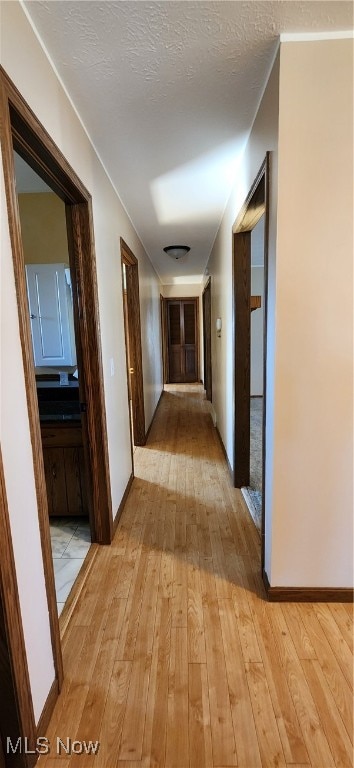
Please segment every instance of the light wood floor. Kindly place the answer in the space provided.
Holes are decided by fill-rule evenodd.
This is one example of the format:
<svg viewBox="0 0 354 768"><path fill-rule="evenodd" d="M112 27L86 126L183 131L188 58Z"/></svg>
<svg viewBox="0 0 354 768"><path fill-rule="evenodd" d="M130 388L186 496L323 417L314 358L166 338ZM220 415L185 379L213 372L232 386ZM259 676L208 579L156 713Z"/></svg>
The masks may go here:
<svg viewBox="0 0 354 768"><path fill-rule="evenodd" d="M87 768L135 768L154 766L189 768L281 766L331 768L352 766L352 622L350 606L338 604L270 604L265 601L260 575L260 548L258 535L239 492L231 487L226 464L200 387L179 387L165 392L147 445L134 453L136 477L112 546L100 549L63 641L66 679L47 734L54 745L56 737L101 741L99 756L40 760L41 768Z"/></svg>

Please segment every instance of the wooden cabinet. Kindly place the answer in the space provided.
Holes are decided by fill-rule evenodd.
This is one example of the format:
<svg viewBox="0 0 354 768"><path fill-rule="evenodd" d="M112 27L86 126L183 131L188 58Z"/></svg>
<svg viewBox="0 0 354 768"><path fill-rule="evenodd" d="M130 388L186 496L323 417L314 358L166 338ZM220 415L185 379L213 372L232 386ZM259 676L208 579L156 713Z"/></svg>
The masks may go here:
<svg viewBox="0 0 354 768"><path fill-rule="evenodd" d="M52 366L56 367L76 365L76 355L70 273L69 267L64 264L26 264L26 275L31 327L34 361L36 367Z"/></svg>
<svg viewBox="0 0 354 768"><path fill-rule="evenodd" d="M82 431L81 426L60 424L42 425L41 429L49 514L51 516L89 515L86 489L86 484L84 458L84 452L82 442Z"/></svg>

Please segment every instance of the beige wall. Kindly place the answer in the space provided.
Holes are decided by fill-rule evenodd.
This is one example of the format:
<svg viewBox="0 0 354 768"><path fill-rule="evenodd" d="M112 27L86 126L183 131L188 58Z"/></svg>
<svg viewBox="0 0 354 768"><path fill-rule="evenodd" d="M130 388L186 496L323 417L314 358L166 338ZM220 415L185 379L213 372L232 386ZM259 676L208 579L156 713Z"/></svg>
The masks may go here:
<svg viewBox="0 0 354 768"><path fill-rule="evenodd" d="M37 264L42 263L69 263L66 227L65 204L55 193L23 193L18 195L21 224L21 232L24 251L25 263Z"/></svg>
<svg viewBox="0 0 354 768"><path fill-rule="evenodd" d="M203 326L202 303L202 294L203 286L196 283L186 283L184 284L165 284L161 286L161 295L165 298L180 298L187 297L185 298L197 297L199 300L199 378L202 382L204 378L203 345Z"/></svg>
<svg viewBox="0 0 354 768"><path fill-rule="evenodd" d="M213 342L213 401L215 415L231 464L233 440L232 256L231 235L233 224L267 150L271 151L267 372L266 487L265 520L266 533L265 566L271 586L350 587L353 579L352 519L353 501L353 405L352 401L353 335L353 40L340 40L286 43L282 44L257 115L209 263L213 282L212 315L223 319L222 337Z"/></svg>
<svg viewBox="0 0 354 768"><path fill-rule="evenodd" d="M272 584L351 587L353 576L352 528L353 524L353 176L353 40L332 40L281 44L279 146L279 166L276 318L277 316L274 439L274 481L272 558L270 575Z"/></svg>
<svg viewBox="0 0 354 768"><path fill-rule="evenodd" d="M263 162L267 151L271 151L270 199L269 268L271 306L268 313L268 386L267 399L268 417L266 438L267 458L266 509L267 543L266 560L270 563L272 494L273 434L272 430L274 402L274 359L275 349L274 340L275 306L274 302L275 280L277 188L277 169L279 89L279 54L273 66L244 154L236 175L236 182L225 212L208 265L212 281L212 328L214 328L217 316L222 318L222 331L220 339L212 332L212 355L213 401L214 416L228 455L229 462L233 467L233 447L234 425L233 421L234 403L233 331L232 280L232 231L238 213Z"/></svg>
<svg viewBox="0 0 354 768"><path fill-rule="evenodd" d="M110 472L113 512L117 511L132 470L125 356L120 257L120 236L124 238L138 259L141 284L140 288L146 424L149 425L162 388L159 305L159 281L127 215L60 84L36 38L19 2L2 3L1 44L1 64L45 127L92 196L96 255L105 399L107 419ZM40 543L32 458L21 351L18 328L18 317L5 196L1 194L1 372L1 438L5 476L28 663L36 721L40 715L53 680L54 674ZM111 376L111 358L114 362L115 375ZM18 56L19 49L26 52L25 56ZM17 482L21 467L21 483Z"/></svg>

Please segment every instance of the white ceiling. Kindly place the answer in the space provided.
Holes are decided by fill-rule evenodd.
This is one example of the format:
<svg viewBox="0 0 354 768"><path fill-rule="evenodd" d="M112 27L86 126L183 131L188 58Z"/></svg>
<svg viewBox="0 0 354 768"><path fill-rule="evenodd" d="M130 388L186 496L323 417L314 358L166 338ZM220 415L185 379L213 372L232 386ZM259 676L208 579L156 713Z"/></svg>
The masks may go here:
<svg viewBox="0 0 354 768"><path fill-rule="evenodd" d="M25 0L25 6L66 87L162 281L201 280L234 179L238 160L257 110L273 59L279 33L348 30L353 27L353 6L351 2L291 1L259 2L174 0L159 2L92 0ZM165 255L161 249L168 244L188 244L192 249L187 256L177 262Z"/></svg>

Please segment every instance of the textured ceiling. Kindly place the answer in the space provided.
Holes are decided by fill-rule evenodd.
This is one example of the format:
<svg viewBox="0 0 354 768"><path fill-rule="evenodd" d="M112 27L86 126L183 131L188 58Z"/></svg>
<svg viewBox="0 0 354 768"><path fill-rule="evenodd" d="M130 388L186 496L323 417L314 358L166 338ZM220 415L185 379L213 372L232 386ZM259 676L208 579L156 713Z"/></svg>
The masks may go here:
<svg viewBox="0 0 354 768"><path fill-rule="evenodd" d="M254 118L281 32L313 32L351 29L353 21L352 2L291 1L215 2L173 0L164 2L73 0L30 0L25 6L67 89L158 273L164 282L172 282L174 277L202 275L235 177L237 161ZM191 254L177 262L164 255L162 248L171 243L185 243L191 246Z"/></svg>

